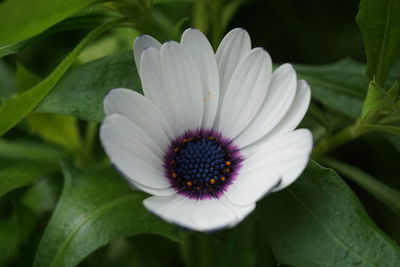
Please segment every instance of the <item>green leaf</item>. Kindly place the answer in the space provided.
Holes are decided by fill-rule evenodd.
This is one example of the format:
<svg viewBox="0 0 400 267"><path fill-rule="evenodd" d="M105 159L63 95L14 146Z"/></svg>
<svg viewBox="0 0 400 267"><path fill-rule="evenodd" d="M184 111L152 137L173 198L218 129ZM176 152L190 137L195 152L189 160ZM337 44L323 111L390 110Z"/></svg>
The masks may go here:
<svg viewBox="0 0 400 267"><path fill-rule="evenodd" d="M310 84L312 92L312 97L319 101L328 108L341 113L353 119L357 119L361 113L362 106L367 90L367 79L364 73L365 66L350 59L344 59L336 63L329 65L316 66L296 65L295 66L299 79L304 79Z"/></svg>
<svg viewBox="0 0 400 267"><path fill-rule="evenodd" d="M76 58L85 46L103 32L107 30L116 24L118 20L114 20L100 26L89 33L75 48L56 68L48 77L31 89L21 94L14 98L9 99L0 106L0 117L2 118L0 121L0 136L1 136L23 119L27 115L38 105L53 88L59 80L74 62Z"/></svg>
<svg viewBox="0 0 400 267"><path fill-rule="evenodd" d="M222 9L221 28L224 33L225 32L227 27L239 8L246 2L249 0L235 0L233 1L227 1L227 2L224 6L223 11Z"/></svg>
<svg viewBox="0 0 400 267"><path fill-rule="evenodd" d="M82 263L82 265L86 265L90 262L90 266L130 266L134 267L136 266L151 267L172 266L170 267L179 266L183 266L181 262L181 257L178 242L174 242L161 236L152 234L142 234L144 235L139 235L132 238L127 238L114 241L104 249L99 250L93 253L86 259Z"/></svg>
<svg viewBox="0 0 400 267"><path fill-rule="evenodd" d="M173 240L177 240L175 228L151 214L143 206L142 201L145 197L142 193L136 192L129 188L126 182L111 169L104 169L82 173L64 164L65 182L64 190L40 243L33 266L37 267L44 266L75 266L90 253L113 240L128 236L149 233L162 235Z"/></svg>
<svg viewBox="0 0 400 267"><path fill-rule="evenodd" d="M51 143L59 145L71 151L77 151L81 146L81 139L79 131L77 118L70 116L63 115L57 114L30 114L27 119L30 127L30 131L34 134L39 135L42 139Z"/></svg>
<svg viewBox="0 0 400 267"><path fill-rule="evenodd" d="M391 134L386 134L385 136L386 138L395 149L400 153L400 137L399 135Z"/></svg>
<svg viewBox="0 0 400 267"><path fill-rule="evenodd" d="M330 131L332 127L331 123L332 123L330 119L328 119L329 116L316 105L314 103L310 103L309 109L308 112L309 115L308 118L312 118L316 120L318 122L318 126L322 125L323 127L329 131ZM310 127L305 127L308 128Z"/></svg>
<svg viewBox="0 0 400 267"><path fill-rule="evenodd" d="M9 98L10 97L15 94L16 89L15 80L15 75L14 71L10 68L4 60L0 60L0 106L1 104L3 99Z"/></svg>
<svg viewBox="0 0 400 267"><path fill-rule="evenodd" d="M388 186L371 176L364 172L358 168L337 160L329 158L325 158L322 162L327 165L335 169L339 172L344 175L357 184L373 195L379 200L380 200L392 210L398 217L400 220L400 193L394 189Z"/></svg>
<svg viewBox="0 0 400 267"><path fill-rule="evenodd" d="M24 92L38 84L42 79L42 78L32 72L19 62L17 62L16 73L16 78L15 76L16 83L16 87L17 91L19 94Z"/></svg>
<svg viewBox="0 0 400 267"><path fill-rule="evenodd" d="M182 257L186 267L228 267L232 266L239 267L246 267L255 266L257 257L254 239L255 239L255 229L253 220L250 217L235 228L212 234L192 233L182 233L184 238L181 245ZM232 257L232 255L240 255L240 257ZM197 256L201 254L201 258Z"/></svg>
<svg viewBox="0 0 400 267"><path fill-rule="evenodd" d="M0 3L0 25L2 25L2 29L0 32L0 44L4 45L18 42L38 34L42 32L51 26L63 20L83 8L99 0L11 0Z"/></svg>
<svg viewBox="0 0 400 267"><path fill-rule="evenodd" d="M383 87L389 73L396 60L398 60L400 56L400 1L396 0L362 0L356 20L360 28L363 35L366 50L367 60L367 74L370 80L373 80L374 75L378 84Z"/></svg>
<svg viewBox="0 0 400 267"><path fill-rule="evenodd" d="M256 233L255 231L254 222L249 218L233 229L228 231L224 245L224 249L223 251L224 255L221 259L221 264L217 265L218 267L222 266L227 267L233 266L240 267L247 267L254 266L258 257L256 249L256 245L254 241ZM232 257L232 255L241 255L241 257ZM215 254L211 256L215 256Z"/></svg>
<svg viewBox="0 0 400 267"><path fill-rule="evenodd" d="M152 6L153 2L153 0L137 0L134 2L138 9L142 11L144 13L149 12ZM130 2L129 0L128 3Z"/></svg>
<svg viewBox="0 0 400 267"><path fill-rule="evenodd" d="M399 58L392 68L388 76L388 78L385 85L385 88L389 88L390 87L394 84L396 83L400 83L400 58Z"/></svg>
<svg viewBox="0 0 400 267"><path fill-rule="evenodd" d="M390 95L381 87L374 81L370 82L368 90L367 96L363 105L362 114L362 119L369 121L374 119L377 115L388 114L392 112L397 111L395 105Z"/></svg>
<svg viewBox="0 0 400 267"><path fill-rule="evenodd" d="M396 135L400 135L400 126L381 125L376 124L362 124L361 126L364 130L369 131L381 131L394 134Z"/></svg>
<svg viewBox="0 0 400 267"><path fill-rule="evenodd" d="M302 175L293 185L282 191L274 193L261 202L257 209L257 214L262 219L261 224L265 225L264 229L267 233L271 247L279 263L298 266L396 266L400 260L400 251L398 246L381 232L368 216L358 200L349 188L334 171L322 167L315 162L311 162Z"/></svg>
<svg viewBox="0 0 400 267"><path fill-rule="evenodd" d="M80 64L86 63L94 60L130 49L132 49L132 45L135 38L141 33L131 28L118 28L110 30L109 34L97 39L85 48L79 56L77 60L78 60Z"/></svg>
<svg viewBox="0 0 400 267"><path fill-rule="evenodd" d="M29 114L27 117L27 122L32 133L51 143L59 145L69 150L74 151L78 150L81 146L81 142L77 119L75 117L57 114ZM17 66L16 83L17 91L21 93L32 87L40 81L40 78L18 62Z"/></svg>
<svg viewBox="0 0 400 267"><path fill-rule="evenodd" d="M0 197L10 191L20 187L28 185L33 183L39 179L52 172L56 169L54 165L50 164L39 163L17 162L8 161L4 160L0 160Z"/></svg>
<svg viewBox="0 0 400 267"><path fill-rule="evenodd" d="M0 212L7 210L5 214L0 220L0 266L25 266L30 265L27 260L30 256L23 253L26 264L21 264L19 255L22 255L23 247L29 240L29 238L36 227L39 218L34 214L30 208L22 203L17 199L12 200L8 199L5 201L0 202ZM12 214L7 214L8 211Z"/></svg>
<svg viewBox="0 0 400 267"><path fill-rule="evenodd" d="M263 229L265 226L262 224L257 224L257 227L255 228L256 234L254 234L255 243L255 247L257 252L256 265L254 265L258 267L271 266L279 266L276 259L273 254L271 247L268 241L268 237L266 235L264 230ZM261 220L257 220L258 222ZM257 215L256 212L255 215Z"/></svg>
<svg viewBox="0 0 400 267"><path fill-rule="evenodd" d="M11 54L15 54L21 51L29 45L38 39L39 39L39 36L36 36L22 41L5 45L0 45L0 57L3 57Z"/></svg>
<svg viewBox="0 0 400 267"><path fill-rule="evenodd" d="M187 3L193 2L195 0L153 0L153 4L161 4L176 3L174 2L178 3L182 2Z"/></svg>
<svg viewBox="0 0 400 267"><path fill-rule="evenodd" d="M28 188L24 192L20 199L21 204L29 209L33 213L38 216L42 215L45 213L53 211L56 205L59 194L58 186L55 186L57 180L53 179L42 179L41 181L33 185Z"/></svg>
<svg viewBox="0 0 400 267"><path fill-rule="evenodd" d="M19 243L23 244L27 242L28 241L30 236L34 230L36 226L38 219L38 218L30 208L30 207L24 204L19 201L17 201L16 206L16 212L18 215L19 237Z"/></svg>
<svg viewBox="0 0 400 267"><path fill-rule="evenodd" d="M387 92L388 96L394 101L396 101L398 99L399 95L399 86L397 80L389 89Z"/></svg>
<svg viewBox="0 0 400 267"><path fill-rule="evenodd" d="M66 152L60 148L53 145L40 143L36 141L26 140L7 140L0 137L0 156L6 159L21 160L32 161L36 162L49 163L57 163L62 157L66 155Z"/></svg>
<svg viewBox="0 0 400 267"><path fill-rule="evenodd" d="M97 121L101 121L104 116L103 107L103 99L106 93L111 89L120 87L131 88L141 92L140 82L133 60L133 55L132 51L126 51L121 53L99 59L80 66L67 73L60 81L55 88L38 107L36 111L40 112L64 114L75 116L85 120Z"/></svg>
<svg viewBox="0 0 400 267"><path fill-rule="evenodd" d="M18 253L19 235L19 230L18 215L15 211L9 218L3 219L3 217L0 221L0 264L2 267L6 263Z"/></svg>
<svg viewBox="0 0 400 267"><path fill-rule="evenodd" d="M103 23L107 14L102 14L104 13L103 9L102 11L96 10L96 8L89 8L89 10L83 10L74 15L74 16L64 20L51 27L42 33L33 37L14 43L4 45L0 45L0 57L3 57L7 55L14 54L18 53L30 45L54 33L75 29L89 28L93 28Z"/></svg>

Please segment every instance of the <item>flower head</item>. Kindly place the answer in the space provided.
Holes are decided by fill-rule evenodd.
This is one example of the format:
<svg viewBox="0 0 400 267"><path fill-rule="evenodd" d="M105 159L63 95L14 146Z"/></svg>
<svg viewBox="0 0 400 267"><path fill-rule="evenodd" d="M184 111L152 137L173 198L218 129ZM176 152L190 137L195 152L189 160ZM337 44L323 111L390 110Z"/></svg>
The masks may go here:
<svg viewBox="0 0 400 267"><path fill-rule="evenodd" d="M135 40L134 53L136 65L141 79L144 96L129 89L113 89L104 100L106 117L101 126L101 141L112 162L133 186L153 195L144 200L145 207L167 221L198 231L208 231L236 225L254 209L257 201L269 192L280 190L294 182L306 166L312 147L312 135L307 129L295 130L307 110L310 99L310 89L306 82L297 80L295 71L290 64L284 64L273 72L269 54L262 48L251 48L250 36L242 29L234 29L225 36L215 54L209 42L201 32L195 29L187 29L182 36L181 42L168 42L161 44L151 36L141 35Z"/></svg>

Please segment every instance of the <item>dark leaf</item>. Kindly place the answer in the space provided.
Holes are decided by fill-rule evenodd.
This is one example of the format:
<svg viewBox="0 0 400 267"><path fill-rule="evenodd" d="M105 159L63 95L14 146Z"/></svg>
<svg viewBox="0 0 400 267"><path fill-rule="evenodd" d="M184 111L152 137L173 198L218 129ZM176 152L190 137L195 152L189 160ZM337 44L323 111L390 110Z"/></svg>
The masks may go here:
<svg viewBox="0 0 400 267"><path fill-rule="evenodd" d="M5 1L0 4L0 25L2 25L2 29L0 32L0 44L3 45L19 42L42 32L51 26L59 22L85 7L99 0L14 0L12 1Z"/></svg>
<svg viewBox="0 0 400 267"><path fill-rule="evenodd" d="M173 240L177 240L175 229L172 225L168 224L151 214L143 207L142 202L145 196L141 193L133 191L122 178L111 169L105 169L82 173L66 165L64 166L65 184L64 189L58 204L44 234L38 249L34 263L34 267L43 266L75 266L90 253L113 240L128 236L149 233L162 235Z"/></svg>
<svg viewBox="0 0 400 267"><path fill-rule="evenodd" d="M99 35L113 26L117 21L115 20L104 24L95 29L86 36L75 48L56 68L48 77L31 89L13 98L11 98L4 102L0 107L0 117L2 118L0 121L0 136L2 135L18 123L36 107L54 87L59 80L74 62L76 58L84 47Z"/></svg>
<svg viewBox="0 0 400 267"><path fill-rule="evenodd" d="M312 97L319 101L328 108L341 113L353 119L357 119L361 113L362 106L367 90L368 83L364 72L365 66L350 59L344 59L336 63L330 65L318 66L295 65L299 80L300 79L304 79L310 84L312 92Z"/></svg>
<svg viewBox="0 0 400 267"><path fill-rule="evenodd" d="M53 165L41 163L35 163L15 162L3 160L0 159L0 196L14 189L34 183L34 182L55 170L55 166Z"/></svg>
<svg viewBox="0 0 400 267"><path fill-rule="evenodd" d="M383 87L390 71L394 64L400 58L400 1L396 0L362 0L356 20L363 34L367 57L367 75L371 81L375 75L377 83Z"/></svg>
<svg viewBox="0 0 400 267"><path fill-rule="evenodd" d="M396 266L400 260L400 251L398 246L381 232L367 215L360 203L353 193L334 171L322 167L315 162L311 162L301 177L293 185L282 191L269 196L257 207L257 212L266 231L273 251L279 263L299 266Z"/></svg>
<svg viewBox="0 0 400 267"><path fill-rule="evenodd" d="M97 121L101 121L104 116L103 107L103 98L108 91L114 88L131 88L141 92L139 78L134 64L132 51L126 51L121 53L99 59L80 66L69 72L63 77L55 88L38 107L36 111L40 112L55 113L77 116L82 119Z"/></svg>

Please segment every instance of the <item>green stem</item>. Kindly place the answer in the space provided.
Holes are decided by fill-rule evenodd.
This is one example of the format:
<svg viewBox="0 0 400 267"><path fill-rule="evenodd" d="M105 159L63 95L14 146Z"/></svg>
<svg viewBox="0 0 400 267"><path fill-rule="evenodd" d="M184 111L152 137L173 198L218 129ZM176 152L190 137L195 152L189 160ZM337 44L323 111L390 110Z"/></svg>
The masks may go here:
<svg viewBox="0 0 400 267"><path fill-rule="evenodd" d="M362 134L364 132L358 123L355 124L350 126L344 129L340 132L335 135L326 137L326 138L322 140L315 146L313 150L312 157L313 159L317 160L327 153L336 148L356 138Z"/></svg>
<svg viewBox="0 0 400 267"><path fill-rule="evenodd" d="M207 33L208 28L209 24L208 15L208 3L204 0L193 1L193 22L192 26L200 30L205 34Z"/></svg>
<svg viewBox="0 0 400 267"><path fill-rule="evenodd" d="M84 143L84 151L87 159L89 160L92 156L93 148L95 144L97 133L97 131L98 123L94 122L88 122L86 126L86 129Z"/></svg>
<svg viewBox="0 0 400 267"><path fill-rule="evenodd" d="M358 120L356 123L344 129L335 135L326 137L319 142L314 148L312 153L312 157L314 160L318 160L324 156L324 155L338 147L354 139L367 132L376 131L385 131L385 127L387 132L393 132L397 131L397 127L388 125L381 125L372 123L370 124L370 120ZM393 119L392 122L398 121Z"/></svg>
<svg viewBox="0 0 400 267"><path fill-rule="evenodd" d="M400 122L400 114L399 116L395 116L383 118L379 123L382 124L394 124Z"/></svg>
<svg viewBox="0 0 400 267"><path fill-rule="evenodd" d="M309 107L309 112L312 117L316 120L329 132L331 131L331 127L329 123L329 121L325 115L315 104L311 103Z"/></svg>
<svg viewBox="0 0 400 267"><path fill-rule="evenodd" d="M202 235L202 234L190 232L181 232L181 239L183 242L181 245L181 253L183 261L187 266L198 267L206 267L212 265L210 261L213 257L212 247L210 247L210 243L208 240L212 238L211 236L207 237ZM202 257L198 257L199 254ZM192 259L196 259L195 261Z"/></svg>
<svg viewBox="0 0 400 267"><path fill-rule="evenodd" d="M397 191L364 172L358 168L339 161L331 158L321 158L321 163L333 168L364 189L383 203L388 207L400 218L400 192Z"/></svg>
<svg viewBox="0 0 400 267"><path fill-rule="evenodd" d="M81 149L78 152L75 162L78 166L83 166L90 162L92 159L93 150L96 140L98 123L94 122L89 122L86 124L85 135Z"/></svg>
<svg viewBox="0 0 400 267"><path fill-rule="evenodd" d="M216 49L222 38L222 14L221 1L219 0L215 0L211 2L212 22L212 42L214 49Z"/></svg>

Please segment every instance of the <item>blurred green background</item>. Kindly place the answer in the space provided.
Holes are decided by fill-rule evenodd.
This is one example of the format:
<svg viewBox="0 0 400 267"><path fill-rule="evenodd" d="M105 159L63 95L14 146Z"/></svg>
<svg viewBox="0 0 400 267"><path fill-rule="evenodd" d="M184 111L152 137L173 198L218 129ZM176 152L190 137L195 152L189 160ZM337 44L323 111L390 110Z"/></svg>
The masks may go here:
<svg viewBox="0 0 400 267"><path fill-rule="evenodd" d="M333 62L348 56L358 60L364 61L364 54L361 34L355 20L359 2L355 0L308 0L302 1L288 0L280 1L250 1L239 9L232 21L230 27L242 27L248 30L255 46L264 46L271 55L274 62L287 62L311 64L324 64Z"/></svg>
<svg viewBox="0 0 400 267"><path fill-rule="evenodd" d="M285 62L311 64L322 64L331 63L345 57L350 57L359 61L365 61L362 39L361 34L354 19L358 9L358 0L327 0L323 1L313 0L298 1L294 0L271 1L255 0L246 0L239 8L228 25L227 29L242 27L248 31L252 39L253 45L266 48L274 62ZM89 30L72 30L54 34L32 45L18 55L18 59L29 68L35 70L40 74L44 75L54 68L60 61L85 35ZM183 29L190 26L191 4L179 2L172 4L160 4L156 7L161 10L176 23L186 17L180 29ZM129 31L125 31L124 41L120 42L120 50L130 49L135 35L129 36ZM147 34L153 34L158 29L147 24ZM171 36L164 36L165 41ZM115 43L121 40L116 38Z"/></svg>

